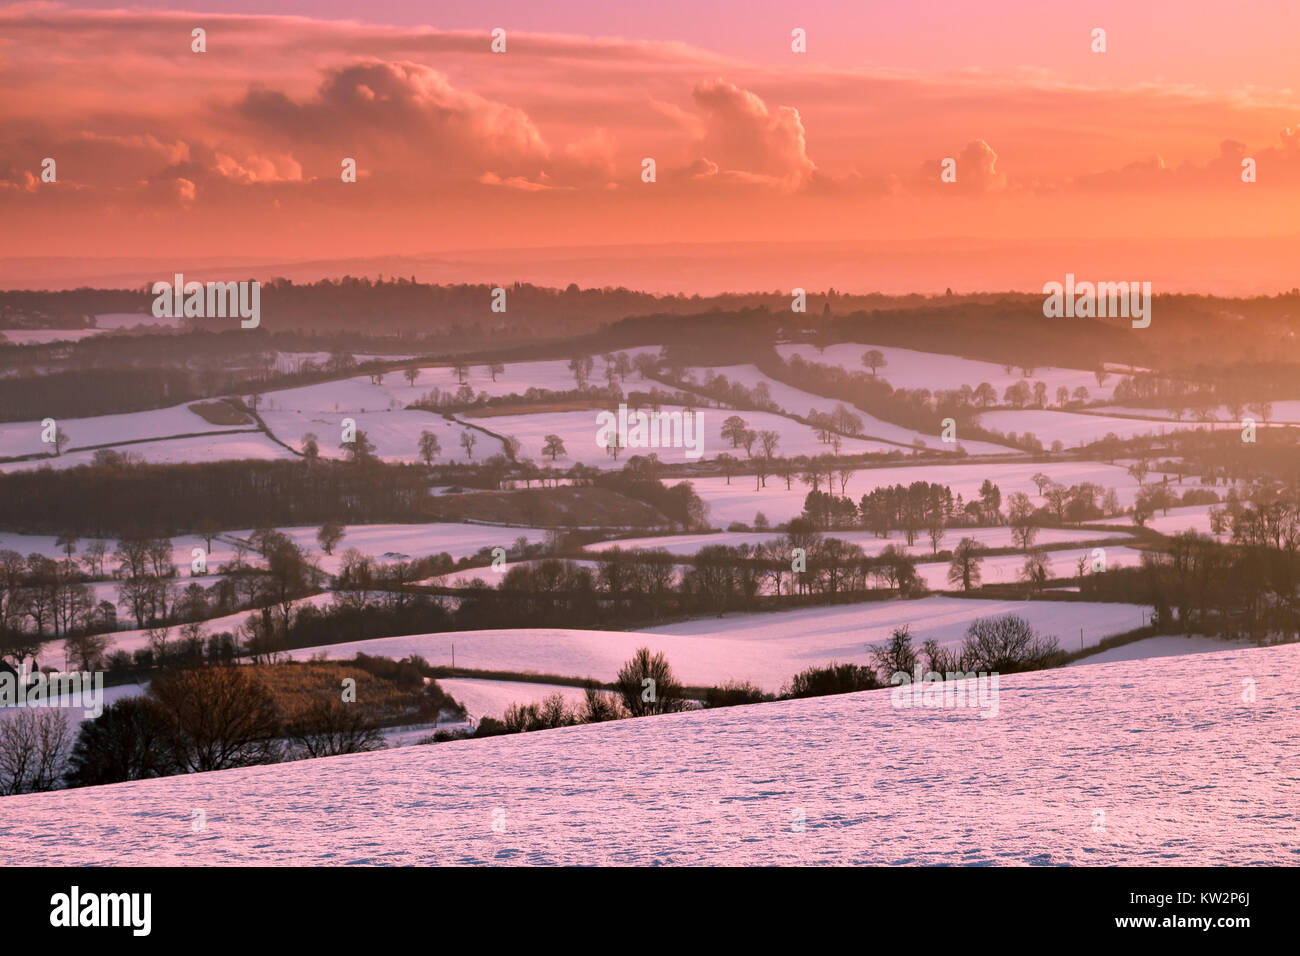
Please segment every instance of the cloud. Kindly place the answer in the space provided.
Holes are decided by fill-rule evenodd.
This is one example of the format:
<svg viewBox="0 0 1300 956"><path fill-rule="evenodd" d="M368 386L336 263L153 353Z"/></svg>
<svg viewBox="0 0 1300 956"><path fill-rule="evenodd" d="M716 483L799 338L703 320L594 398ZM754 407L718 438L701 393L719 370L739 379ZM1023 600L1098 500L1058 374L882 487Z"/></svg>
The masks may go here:
<svg viewBox="0 0 1300 956"><path fill-rule="evenodd" d="M998 154L986 140L979 138L969 142L954 156L945 157L955 160L955 181L943 181L944 159L930 159L920 165L910 184L913 191L924 193L943 192L970 195L978 195L1000 192L1008 188L1007 177L998 168Z"/></svg>
<svg viewBox="0 0 1300 956"><path fill-rule="evenodd" d="M520 176L502 177L490 171L482 174L478 180L482 185L497 186L527 192L542 192L556 190L567 190L571 188L552 185L544 173L535 181Z"/></svg>
<svg viewBox="0 0 1300 956"><path fill-rule="evenodd" d="M453 87L445 74L419 63L375 61L328 69L315 95L298 101L278 89L252 88L237 107L241 115L268 133L294 143L311 142L347 150L348 155L369 153L374 156L396 149L422 156L441 167L478 173L485 167L509 170L512 176L535 171L550 153L545 141L523 110Z"/></svg>
<svg viewBox="0 0 1300 956"><path fill-rule="evenodd" d="M1220 142L1218 155L1201 162L1188 160L1176 166L1168 166L1160 155L1126 164L1119 168L1077 177L1071 185L1080 190L1154 194L1162 191L1205 192L1216 189L1237 189L1242 183L1243 161L1248 158L1256 162L1257 181L1254 185L1266 189L1271 185L1292 185L1300 182L1300 145L1295 134L1288 127L1279 134L1281 146L1253 148L1238 140L1225 139Z"/></svg>
<svg viewBox="0 0 1300 956"><path fill-rule="evenodd" d="M805 132L799 112L792 107L782 106L772 110L758 95L720 79L697 84L692 93L695 104L705 113L702 136L697 144L702 157L720 167L716 175L739 182L768 184L795 190L806 184L817 168L807 154Z"/></svg>

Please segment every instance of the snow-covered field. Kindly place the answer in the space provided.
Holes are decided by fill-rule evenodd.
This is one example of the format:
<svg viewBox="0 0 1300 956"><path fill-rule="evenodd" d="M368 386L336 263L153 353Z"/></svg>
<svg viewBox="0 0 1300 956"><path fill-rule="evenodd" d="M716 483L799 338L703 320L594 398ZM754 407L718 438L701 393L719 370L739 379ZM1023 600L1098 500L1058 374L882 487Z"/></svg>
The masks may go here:
<svg viewBox="0 0 1300 956"><path fill-rule="evenodd" d="M1282 400L1271 403L1270 422L1281 423L1300 423L1300 400ZM1169 419L1173 420L1175 416L1172 410L1165 408L1152 408L1130 407L1114 405L1096 408L1098 412ZM1240 418L1234 416L1226 406L1217 406L1208 410L1209 417L1221 422L1239 423L1240 419L1250 417L1258 423L1261 419L1257 411L1248 405L1242 412ZM1183 421L1196 420L1197 414L1190 410L1183 409Z"/></svg>
<svg viewBox="0 0 1300 956"><path fill-rule="evenodd" d="M167 408L101 416L60 420L59 425L69 436L68 448L117 444L155 438L230 430L233 426L211 424L183 404ZM54 448L42 441L43 426L41 421L0 423L0 457L14 457L22 455L52 453Z"/></svg>
<svg viewBox="0 0 1300 956"><path fill-rule="evenodd" d="M1146 521L1145 527L1163 534L1172 535L1187 531L1193 531L1199 534L1212 535L1212 531L1209 512L1211 508L1221 508L1221 505L1197 505L1172 508L1165 514L1159 512ZM1217 536L1221 541L1230 538L1230 531Z"/></svg>
<svg viewBox="0 0 1300 956"><path fill-rule="evenodd" d="M568 366L568 360L545 360L532 362L506 363L504 371L497 374L494 382L487 365L470 365L465 381L477 396L481 391L493 397L515 394L523 395L529 388L557 392L566 392L578 388L575 376ZM436 386L444 391L455 392L460 384L452 367L423 368L415 386L422 393ZM616 378L615 383L626 392L634 390L647 391L657 383L644 380L633 370L624 381ZM600 387L607 385L604 360L598 355L593 355L593 371L588 380L588 385ZM643 353L658 355L660 349L656 346L618 350L627 355L630 362Z"/></svg>
<svg viewBox="0 0 1300 956"><path fill-rule="evenodd" d="M317 526L297 526L278 529L312 557L327 574L337 573L345 551L354 548L380 561L413 559L447 553L454 559L471 556L484 548L503 547L509 551L520 536L536 544L545 539L546 531L538 529L453 522L345 525L345 535L332 555L324 554L316 540ZM0 532L0 550L11 549L23 554L38 553L58 559L65 557L54 536ZM212 571L235 558L235 540L247 540L253 530L222 531L213 541L206 561ZM194 535L173 536L173 560L179 571L178 582L188 583L193 547L207 547L204 539ZM106 540L109 551L105 559L105 571L110 574L118 562L112 557L117 542ZM78 540L78 555L83 554L92 539ZM258 556L250 551L246 557L256 563Z"/></svg>
<svg viewBox="0 0 1300 956"><path fill-rule="evenodd" d="M179 329L185 321L180 317L156 317L149 311L139 313L102 313L95 316L95 325L98 329L109 330L137 329L152 330Z"/></svg>
<svg viewBox="0 0 1300 956"><path fill-rule="evenodd" d="M45 344L55 342L74 342L105 333L106 329L0 329L0 343L5 342L16 345L26 345Z"/></svg>
<svg viewBox="0 0 1300 956"><path fill-rule="evenodd" d="M980 427L1008 434L1032 434L1047 447L1059 439L1067 449L1100 440L1112 433L1121 439L1146 434L1167 434L1180 430L1236 427L1221 424L1217 426L1191 421L1156 421L1086 414L1048 409L1025 409L987 412L978 415Z"/></svg>
<svg viewBox="0 0 1300 956"><path fill-rule="evenodd" d="M0 822L0 865L640 864L1294 865L1300 830L1295 814L1300 718L1300 646L1289 645L1006 676L1000 680L998 716L982 720L974 709L894 708L889 690L714 710L5 799ZM205 812L206 828L193 832L194 810ZM1249 680L1257 691L1248 703L1241 688Z"/></svg>
<svg viewBox="0 0 1300 956"><path fill-rule="evenodd" d="M161 464L247 459L264 460L283 460L295 458L292 453L260 432L251 431L231 434L215 434L118 446L115 450L128 453L150 463ZM8 472L48 467L56 469L69 468L92 462L94 451L66 452L59 457L16 462L0 463L0 471Z"/></svg>
<svg viewBox="0 0 1300 956"><path fill-rule="evenodd" d="M343 419L351 418L357 430L364 433L375 447L375 455L386 460L412 463L420 460L420 435L426 430L437 436L441 449L436 461L480 461L503 452L501 442L491 436L447 420L440 415L420 410L362 410L352 409L336 413L320 411L263 411L259 413L275 437L301 451L303 436L308 433L316 434L320 455L325 458L340 459L347 454L341 446ZM460 443L463 432L473 433L475 444L469 457Z"/></svg>
<svg viewBox="0 0 1300 956"><path fill-rule="evenodd" d="M766 386L770 397L787 413L808 417L810 410L829 414L841 402L792 387L767 376L752 364L706 368L700 367L687 370L697 382L703 384L709 372L726 377L730 383L738 382L752 390L761 383ZM915 447L920 443L931 449L949 449L942 442L939 434L928 434L917 432L878 418L856 407L849 406L849 410L863 420L863 434L886 442ZM971 455L1015 454L1017 448L979 441L963 441L958 446Z"/></svg>
<svg viewBox="0 0 1300 956"><path fill-rule="evenodd" d="M93 692L88 690L86 694L64 694L52 700L48 706L52 709L66 710L70 727L74 729L76 724L86 719L93 719L93 715L87 715L85 711L87 706L93 704ZM101 706L105 707L127 697L139 696L145 693L147 686L134 683L104 687L99 702ZM24 709L19 707L0 707L0 721Z"/></svg>
<svg viewBox="0 0 1300 956"><path fill-rule="evenodd" d="M431 366L418 369L414 383L409 382L404 371L386 372L378 385L365 374L319 384L265 392L264 409L340 413L405 408L435 388L454 394L461 384L452 366ZM578 386L566 359L506 364L494 382L487 366L482 364L470 365L465 380L476 397L482 392L495 397L515 393L523 395L530 388L561 392L573 390ZM603 361L597 356L589 385L604 386ZM633 373L621 384L624 389L645 388L654 383L640 384L639 374ZM643 351L657 354L658 347L625 350L630 360ZM329 357L322 354L295 353L319 362ZM395 359L391 356L356 356L359 362L369 358Z"/></svg>
<svg viewBox="0 0 1300 956"><path fill-rule="evenodd" d="M521 457L528 458L539 464L551 464L551 458L543 454L545 436L555 433L563 440L566 452L555 460L556 467L567 467L576 462L599 467L621 468L629 455L655 452L664 463L680 463L688 461L685 448L631 448L621 451L617 462L596 440L601 427L597 409L588 410L466 418L498 434L518 439L522 445ZM752 431L773 430L781 437L775 454L784 457L830 453L832 447L821 442L811 427L773 413L707 408L698 408L696 413L703 426L702 458L711 459L725 453L744 461L747 457L744 447L736 447L721 434L723 421L737 413ZM841 454L883 453L893 450L894 446L852 438L843 438ZM661 410L665 414L682 411L679 407L663 406ZM761 455L761 446L756 442L753 453Z"/></svg>
<svg viewBox="0 0 1300 956"><path fill-rule="evenodd" d="M1025 562L1024 554L986 556L980 566L982 584L1004 584L1017 582ZM1090 567L1093 557L1093 549L1066 549L1047 551L1047 566L1049 577L1074 577L1078 574L1077 561L1081 558L1086 559ZM947 582L948 561L919 563L917 573L930 590L949 590L955 587ZM1104 550L1107 569L1140 566L1142 551L1122 546L1106 546ZM1045 543L1036 539L1035 546Z"/></svg>
<svg viewBox="0 0 1300 956"><path fill-rule="evenodd" d="M583 550L598 553L617 547L624 549L663 549L674 555L692 555L708 545L726 545L734 547L744 544L752 546L781 539L781 532L725 532L622 539L592 543ZM860 530L835 530L826 532L825 536L856 544L868 555L878 554L890 545L922 558L932 553L929 538L922 533L910 548L900 532L894 531L889 538L879 538L872 532ZM1013 547L1012 532L1009 527L954 528L947 529L939 550L951 549L963 538L973 538L989 549ZM1123 541L1132 537L1124 532L1095 531L1052 528L1040 528L1034 540L1036 547L1082 541Z"/></svg>
<svg viewBox="0 0 1300 956"><path fill-rule="evenodd" d="M524 561L522 562L506 562L496 569L490 566L472 568L434 577L422 583L450 588L467 587L476 579L481 581L491 587L497 587L502 583L505 574L514 567L524 567L539 563L538 561ZM566 562L581 567L585 567L595 573L599 565L595 561L578 560Z"/></svg>
<svg viewBox="0 0 1300 956"><path fill-rule="evenodd" d="M874 348L883 354L888 364L878 370L878 376L895 388L957 389L964 384L974 388L985 381L997 390L999 401L1007 387L1024 379L1031 383L1042 380L1048 387L1050 397L1054 399L1058 387L1065 386L1073 393L1077 387L1086 387L1092 400L1107 399L1120 376L1112 374L1103 386L1099 386L1092 371L1053 367L1034 368L1028 376L1018 367L1008 375L999 364L947 354L932 353L908 349L847 343L828 346L821 352L815 346L802 344L778 346L776 352L786 359L795 354L808 362L842 367L851 371L871 371L861 364L863 354Z"/></svg>
<svg viewBox="0 0 1300 956"><path fill-rule="evenodd" d="M438 685L466 708L468 715L476 719L488 716L500 719L510 704L526 705L540 702L550 694L560 693L569 707L576 708L582 704L586 693L582 688L565 685L512 681L501 681L466 678L438 678Z"/></svg>
<svg viewBox="0 0 1300 956"><path fill-rule="evenodd" d="M1106 488L1115 488L1122 506L1132 506L1139 484L1123 467L1088 461L1027 462L909 465L858 470L847 484L845 494L856 503L865 494L882 485L909 484L921 480L951 486L954 496L960 493L967 502L978 497L980 485L987 478L1000 487L1004 506L1010 494L1018 491L1028 493L1036 505L1043 503L1031 476L1040 472L1066 486L1088 481ZM695 490L710 508L708 517L713 524L724 527L733 521L752 522L756 511L762 511L772 523L783 522L800 515L809 487L796 480L787 492L784 479L769 477L765 488L755 491L753 477L736 476L728 486L724 477L708 477L692 479Z"/></svg>
<svg viewBox="0 0 1300 956"><path fill-rule="evenodd" d="M1079 667L1089 665L1212 652L1237 650L1249 645L1201 635L1185 635L1181 636L1159 636L1147 638L1105 650L1070 663L1067 667Z"/></svg>
<svg viewBox="0 0 1300 956"><path fill-rule="evenodd" d="M148 629L132 629L112 632L108 635L112 641L106 653L121 651L131 653L150 646ZM245 610L203 621L202 637L206 638L224 632L234 633L251 617L261 612L253 610ZM40 657L42 665L54 662L62 664L62 641L49 641L45 645ZM327 606L333 603L333 592L323 592L292 602L295 609L307 605ZM169 647L176 644L183 638L178 626L169 627L166 638ZM119 608L119 621L130 621L129 613ZM305 661L310 655L295 651L295 658ZM188 579L177 579L183 586Z"/></svg>
<svg viewBox="0 0 1300 956"><path fill-rule="evenodd" d="M315 553L322 569L331 574L338 572L344 551L354 548L381 561L411 559L447 553L454 559L471 556L483 549L500 547L510 550L519 537L526 538L530 544L544 541L545 530L464 523L444 522L423 524L380 524L345 526L346 534L332 555L323 555L316 540L317 527L297 527L281 529L302 549ZM234 536L243 537L252 532L232 532Z"/></svg>
<svg viewBox="0 0 1300 956"><path fill-rule="evenodd" d="M1025 562L1024 554L985 556L980 565L982 584L1000 584L1017 582ZM476 578L493 588L500 584L505 573L513 567L536 562L505 563L498 570L490 567L468 569L432 578L427 583L447 587L468 587ZM1048 577L1074 577L1077 573L1077 560L1086 559L1090 565L1093 559L1093 549L1066 548L1047 552ZM949 561L927 562L923 561L916 566L918 576L930 590L949 590L954 587L947 581ZM1142 552L1128 547L1111 545L1104 548L1107 569L1140 566ZM868 553L878 553L889 541L868 536L862 532ZM919 540L910 553L923 557L930 552ZM596 561L574 561L573 563L595 572L599 568ZM1036 546L1047 542L1035 539ZM948 546L954 545L958 539L954 537ZM903 547L905 542L898 540L896 544Z"/></svg>
<svg viewBox="0 0 1300 956"><path fill-rule="evenodd" d="M708 685L748 679L773 692L802 669L835 661L870 662L869 645L886 641L894 627L909 623L915 647L932 638L946 645L959 645L970 623L977 617L1011 613L1023 615L1039 630L1058 637L1068 651L1084 646L1143 625L1146 608L1136 605L1086 602L1004 601L932 597L915 600L894 600L754 614L729 614L657 627L638 632L540 628L534 629L467 631L382 638L296 650L292 657L303 661L319 653L333 659L347 659L359 652L395 658L418 654L434 665L449 665L454 642L457 667L563 675L581 679L612 680L619 668L640 645L665 653L679 679L691 685Z"/></svg>

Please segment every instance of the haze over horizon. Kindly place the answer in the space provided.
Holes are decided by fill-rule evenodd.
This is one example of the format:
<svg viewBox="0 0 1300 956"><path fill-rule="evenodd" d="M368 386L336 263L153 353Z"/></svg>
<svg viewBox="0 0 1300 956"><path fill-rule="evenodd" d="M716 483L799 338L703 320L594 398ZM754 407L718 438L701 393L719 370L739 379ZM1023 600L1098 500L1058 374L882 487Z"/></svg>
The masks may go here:
<svg viewBox="0 0 1300 956"><path fill-rule="evenodd" d="M300 283L345 277L402 277L433 284L527 283L560 289L574 283L582 288L619 287L655 294L713 295L781 291L802 287L814 293L832 289L849 294L943 294L1040 293L1044 281L1059 281L1067 271L1082 279L1152 280L1158 294L1178 293L1246 297L1287 292L1298 282L1290 270L1296 256L1290 245L1257 239L1229 243L1191 239L1161 240L1170 257L1161 267L1135 271L1132 264L1149 245L1140 241L1079 243L1066 240L983 240L975 238L940 238L905 241L877 240L829 243L667 243L659 245L565 246L483 250L453 250L340 258L168 257L12 257L0 261L0 289L132 288L170 279L175 270L197 280L286 279Z"/></svg>

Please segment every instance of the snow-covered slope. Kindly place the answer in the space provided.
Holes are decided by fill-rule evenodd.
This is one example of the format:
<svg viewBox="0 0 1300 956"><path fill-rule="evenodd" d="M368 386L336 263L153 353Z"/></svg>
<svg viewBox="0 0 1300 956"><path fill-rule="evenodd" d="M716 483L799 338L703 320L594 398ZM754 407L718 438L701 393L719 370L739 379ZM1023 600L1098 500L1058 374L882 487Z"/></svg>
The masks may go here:
<svg viewBox="0 0 1300 956"><path fill-rule="evenodd" d="M1104 638L1143 626L1148 610L1142 605L1072 601L1003 601L934 596L915 600L891 600L700 618L634 632L551 628L456 631L388 637L292 650L297 661L321 655L331 659L350 659L359 652L398 659L416 653L438 667L450 663L453 644L458 667L481 670L503 670L613 680L620 666L642 645L665 654L679 679L689 685L704 686L745 679L774 692L801 670L834 662L870 663L870 644L888 642L893 629L907 623L916 647L931 639L945 646L958 647L975 618L1012 613L1025 617L1039 632L1057 637L1065 651L1098 644Z"/></svg>
<svg viewBox="0 0 1300 956"><path fill-rule="evenodd" d="M716 710L23 797L0 800L0 865L174 864L1042 864L1295 864L1300 838L1295 799L1300 780L1300 645L1075 668L1002 678L998 716L982 720L974 710L894 709L887 691Z"/></svg>

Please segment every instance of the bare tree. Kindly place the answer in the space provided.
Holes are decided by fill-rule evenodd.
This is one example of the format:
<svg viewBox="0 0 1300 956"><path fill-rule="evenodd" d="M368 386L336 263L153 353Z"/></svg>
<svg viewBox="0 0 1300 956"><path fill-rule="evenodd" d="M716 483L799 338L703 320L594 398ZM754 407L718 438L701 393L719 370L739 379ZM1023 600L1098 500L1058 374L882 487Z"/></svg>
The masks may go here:
<svg viewBox="0 0 1300 956"><path fill-rule="evenodd" d="M163 706L175 722L179 736L178 759L183 768L192 773L272 762L278 755L279 722L274 701L265 686L244 666L215 666L172 671L156 678L150 683L149 694Z"/></svg>
<svg viewBox="0 0 1300 956"><path fill-rule="evenodd" d="M358 704L348 704L336 699L321 698L314 701L286 727L286 736L305 757L314 758L359 753L380 749L385 745L382 733L370 724L363 709Z"/></svg>
<svg viewBox="0 0 1300 956"><path fill-rule="evenodd" d="M72 737L66 715L60 710L20 708L0 719L0 796L47 791L57 786L72 745Z"/></svg>

